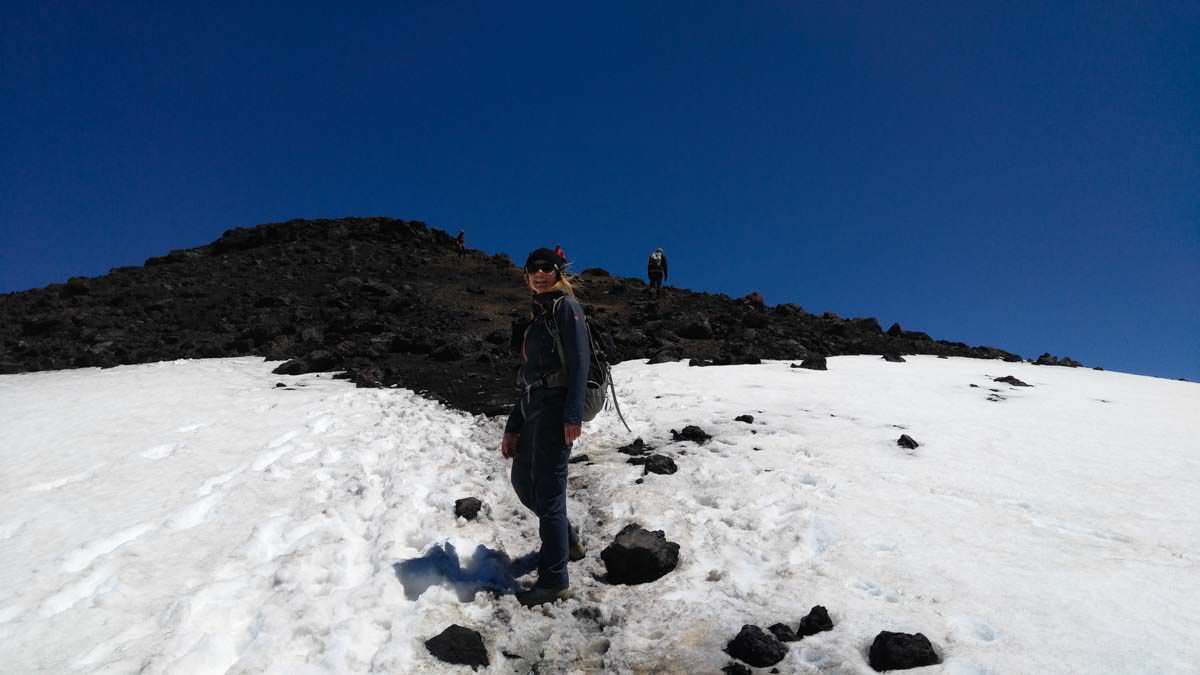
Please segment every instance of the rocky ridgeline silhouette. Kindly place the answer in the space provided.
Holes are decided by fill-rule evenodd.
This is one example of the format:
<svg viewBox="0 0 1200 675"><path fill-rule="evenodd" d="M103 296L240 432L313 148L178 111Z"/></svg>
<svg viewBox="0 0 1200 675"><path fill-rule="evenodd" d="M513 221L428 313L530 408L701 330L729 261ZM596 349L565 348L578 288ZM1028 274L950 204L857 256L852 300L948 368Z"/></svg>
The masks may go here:
<svg viewBox="0 0 1200 675"><path fill-rule="evenodd" d="M77 278L41 289L0 295L0 373L142 363L162 360L256 355L285 362L277 371L286 374L337 371L362 386L403 386L475 413L505 413L513 398L514 335L529 309L520 271L506 255L487 256L471 249L460 259L453 236L420 222L381 218L348 218L335 220L297 220L229 230L211 244L148 259L143 267L120 267L99 278ZM812 315L793 303L769 307L720 295L668 288L657 301L648 297L642 279L613 277L602 269L584 270L576 287L613 360L647 358L659 361L685 359L696 365L720 365L850 354L928 354L1021 360L1003 350L940 340L894 325L885 332L874 318L843 319L831 313Z"/></svg>

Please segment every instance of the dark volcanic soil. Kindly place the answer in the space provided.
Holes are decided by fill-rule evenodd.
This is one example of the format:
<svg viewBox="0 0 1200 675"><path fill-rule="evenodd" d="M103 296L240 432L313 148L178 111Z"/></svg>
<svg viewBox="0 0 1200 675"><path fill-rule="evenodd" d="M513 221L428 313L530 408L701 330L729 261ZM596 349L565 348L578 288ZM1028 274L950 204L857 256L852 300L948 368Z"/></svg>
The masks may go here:
<svg viewBox="0 0 1200 675"><path fill-rule="evenodd" d="M506 255L489 257L470 249L460 260L452 236L418 222L381 218L353 218L337 220L296 220L228 231L214 243L147 260L144 267L118 268L99 278L78 278L42 289L0 295L0 373L140 363L171 359L256 355L284 362L282 372L340 371L362 386L402 385L474 413L503 414L513 399L514 356L510 347L514 324L527 316L527 299L520 271ZM831 314L815 316L792 304L764 308L726 296L666 288L657 303L648 298L641 279L609 277L603 270L585 270L575 287L592 320L606 336L613 362L635 358L690 359L698 365L756 362L760 359L801 359L808 355L871 354L935 354L1018 360L1017 356L1001 350L942 341L894 325L885 333L875 319L843 319Z"/></svg>

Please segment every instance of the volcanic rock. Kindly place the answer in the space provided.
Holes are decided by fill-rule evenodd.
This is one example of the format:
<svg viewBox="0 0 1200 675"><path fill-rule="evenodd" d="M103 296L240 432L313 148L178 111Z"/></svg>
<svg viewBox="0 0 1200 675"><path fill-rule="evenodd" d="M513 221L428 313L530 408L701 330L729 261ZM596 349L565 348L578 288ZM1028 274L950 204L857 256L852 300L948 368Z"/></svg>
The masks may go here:
<svg viewBox="0 0 1200 675"><path fill-rule="evenodd" d="M600 553L607 570L607 581L611 583L631 585L651 582L674 570L678 562L679 544L667 540L663 531L648 531L636 524L629 524L618 533L613 542Z"/></svg>
<svg viewBox="0 0 1200 675"><path fill-rule="evenodd" d="M650 473L664 475L668 475L676 473L678 469L676 464L670 457L659 454L653 454L648 456L632 457L626 462L635 465L644 465L644 471L643 475Z"/></svg>
<svg viewBox="0 0 1200 675"><path fill-rule="evenodd" d="M641 455L649 452L654 449L653 447L646 445L642 439L639 437L629 444L618 448L618 452L629 455Z"/></svg>
<svg viewBox="0 0 1200 675"><path fill-rule="evenodd" d="M792 363L791 367L796 368L800 368L823 371L828 370L825 356L811 356L806 358L798 366Z"/></svg>
<svg viewBox="0 0 1200 675"><path fill-rule="evenodd" d="M477 516L482 506L482 501L477 498L471 497L456 500L455 505L455 516L463 518L467 520L474 520Z"/></svg>
<svg viewBox="0 0 1200 675"><path fill-rule="evenodd" d="M120 267L98 278L76 278L44 288L0 295L0 371L10 373L78 367L109 366L186 358L265 356L282 375L344 370L360 386L403 386L474 414L503 415L511 411L513 370L520 355L528 297L520 271L504 253L491 256L470 249L461 259L453 235L418 222L378 217L289 221L229 230L213 243L152 258L143 267ZM670 302L646 303L639 296L645 285L639 278L584 274L577 289L599 334L613 338L605 348L611 362L654 357L656 361L692 358L715 365L801 359L813 354L915 353L1020 360L1018 356L993 348L915 339L923 336L897 328L895 336L881 333L875 320L810 315L797 305L782 304L760 312L724 295L671 289ZM685 346L674 342L676 332L685 337Z"/></svg>
<svg viewBox="0 0 1200 675"><path fill-rule="evenodd" d="M751 669L741 663L732 662L723 667L720 671L725 675L752 675Z"/></svg>
<svg viewBox="0 0 1200 675"><path fill-rule="evenodd" d="M897 440L897 445L903 448L912 450L919 447L919 443L907 434L902 434Z"/></svg>
<svg viewBox="0 0 1200 675"><path fill-rule="evenodd" d="M1068 357L1059 358L1047 352L1040 355L1034 363L1036 365L1049 365L1071 367L1078 367L1083 364Z"/></svg>
<svg viewBox="0 0 1200 675"><path fill-rule="evenodd" d="M781 623L777 623L770 626L768 630L775 638L781 642L794 642L799 640L803 637L798 635L793 629L786 625Z"/></svg>
<svg viewBox="0 0 1200 675"><path fill-rule="evenodd" d="M992 381L1006 383L1013 386L1028 387L1032 386L1012 376L997 377Z"/></svg>
<svg viewBox="0 0 1200 675"><path fill-rule="evenodd" d="M755 419L753 415L748 414L744 414L739 416L735 418L735 421L747 423L753 423Z"/></svg>
<svg viewBox="0 0 1200 675"><path fill-rule="evenodd" d="M477 632L454 623L438 635L425 641L425 645L431 654L440 660L451 664L471 666L473 670L479 667L487 667L489 663L487 652L481 635Z"/></svg>
<svg viewBox="0 0 1200 675"><path fill-rule="evenodd" d="M824 606L818 605L811 608L809 614L802 618L797 629L797 633L800 637L814 635L820 632L829 631L833 629L834 625L832 620Z"/></svg>
<svg viewBox="0 0 1200 675"><path fill-rule="evenodd" d="M883 360L890 362L899 363L905 363L906 361L901 355L893 353L883 354Z"/></svg>
<svg viewBox="0 0 1200 675"><path fill-rule="evenodd" d="M683 430L678 432L673 429L671 431L673 440L677 442L682 441L692 441L698 444L703 444L712 438L712 436L703 431L700 427L693 425L688 425L683 428Z"/></svg>
<svg viewBox="0 0 1200 675"><path fill-rule="evenodd" d="M725 651L731 656L745 662L754 667L769 667L781 661L787 654L787 648L773 635L754 625L743 625L737 636L727 644Z"/></svg>
<svg viewBox="0 0 1200 675"><path fill-rule="evenodd" d="M941 659L936 653L928 639L921 633L911 634L882 631L876 636L869 650L869 663L872 668L879 672L920 667L941 663Z"/></svg>

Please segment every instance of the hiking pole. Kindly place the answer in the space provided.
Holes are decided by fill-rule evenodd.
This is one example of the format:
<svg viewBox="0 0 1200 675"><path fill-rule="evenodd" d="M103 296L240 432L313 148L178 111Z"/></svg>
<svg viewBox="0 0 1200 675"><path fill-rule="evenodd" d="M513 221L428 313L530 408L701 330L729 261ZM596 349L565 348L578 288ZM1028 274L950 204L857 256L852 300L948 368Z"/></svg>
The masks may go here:
<svg viewBox="0 0 1200 675"><path fill-rule="evenodd" d="M627 423L620 410L618 399L615 389L615 384L611 376L611 367L608 370L608 384L613 395L612 400L616 411L620 420L630 434L633 432Z"/></svg>

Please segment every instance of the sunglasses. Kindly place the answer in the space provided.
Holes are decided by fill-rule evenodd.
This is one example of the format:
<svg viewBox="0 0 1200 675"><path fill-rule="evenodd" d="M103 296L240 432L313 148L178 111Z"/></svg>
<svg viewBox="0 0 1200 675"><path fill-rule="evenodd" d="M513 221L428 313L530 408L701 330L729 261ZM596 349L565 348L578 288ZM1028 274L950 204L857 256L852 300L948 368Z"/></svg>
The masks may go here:
<svg viewBox="0 0 1200 675"><path fill-rule="evenodd" d="M532 274L536 272L549 273L557 271L557 267L555 264L547 262L535 262L537 263L532 263L525 268L527 273Z"/></svg>

